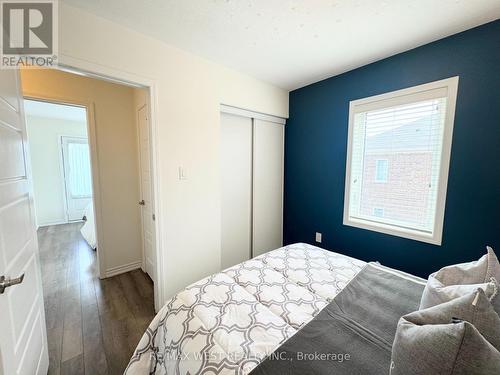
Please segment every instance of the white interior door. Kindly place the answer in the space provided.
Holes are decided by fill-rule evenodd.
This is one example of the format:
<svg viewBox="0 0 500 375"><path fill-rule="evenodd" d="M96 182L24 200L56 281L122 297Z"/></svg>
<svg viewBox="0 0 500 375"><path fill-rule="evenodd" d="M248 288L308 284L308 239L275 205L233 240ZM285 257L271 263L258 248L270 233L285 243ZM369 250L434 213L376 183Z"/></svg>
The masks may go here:
<svg viewBox="0 0 500 375"><path fill-rule="evenodd" d="M251 220L252 210L251 206L252 170L252 118L225 113L221 113L221 187L222 191L221 200L221 265L223 269L248 260L251 256Z"/></svg>
<svg viewBox="0 0 500 375"><path fill-rule="evenodd" d="M154 206L152 190L152 178L150 136L150 129L148 121L147 107L143 106L138 111L138 116L140 160L141 193L142 197L140 203L141 207L143 232L143 260L145 271L155 283L156 281L156 255L154 250L155 232L153 219L154 211Z"/></svg>
<svg viewBox="0 0 500 375"><path fill-rule="evenodd" d="M79 137L61 136L61 142L65 189L68 221L77 221L82 220L86 208L92 200L92 188L91 169L89 147L87 138Z"/></svg>
<svg viewBox="0 0 500 375"><path fill-rule="evenodd" d="M253 155L253 256L257 256L268 251L278 248L282 246L282 223L283 201L283 158L284 136L284 124L254 119Z"/></svg>
<svg viewBox="0 0 500 375"><path fill-rule="evenodd" d="M28 375L39 374L47 374L48 366L48 357L43 297L38 254L38 249L33 210L33 203L30 172L27 167L28 160L26 152L26 132L18 72L14 70L0 70L0 277L14 279L24 274L24 278L20 284L10 286L0 293L0 373L5 375L18 374Z"/></svg>

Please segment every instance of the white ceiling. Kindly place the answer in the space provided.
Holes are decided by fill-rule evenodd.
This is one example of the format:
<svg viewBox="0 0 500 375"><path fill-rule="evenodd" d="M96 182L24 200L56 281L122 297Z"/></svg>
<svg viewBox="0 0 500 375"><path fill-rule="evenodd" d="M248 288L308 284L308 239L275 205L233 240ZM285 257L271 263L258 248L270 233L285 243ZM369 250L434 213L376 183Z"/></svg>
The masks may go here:
<svg viewBox="0 0 500 375"><path fill-rule="evenodd" d="M62 0L67 3L194 53L285 89L294 89L441 38L500 18L500 0L256 0Z"/></svg>
<svg viewBox="0 0 500 375"><path fill-rule="evenodd" d="M64 105L40 101L30 100L24 100L24 107L26 115L35 117L39 117L63 120L86 123L86 112L85 108L76 106Z"/></svg>

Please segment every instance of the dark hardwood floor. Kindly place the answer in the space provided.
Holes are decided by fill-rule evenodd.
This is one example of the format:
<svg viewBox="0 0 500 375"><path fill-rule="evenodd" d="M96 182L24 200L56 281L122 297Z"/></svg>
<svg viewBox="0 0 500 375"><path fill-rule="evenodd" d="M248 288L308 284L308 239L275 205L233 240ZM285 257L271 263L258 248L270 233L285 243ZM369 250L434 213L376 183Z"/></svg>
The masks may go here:
<svg viewBox="0 0 500 375"><path fill-rule="evenodd" d="M49 374L85 374L89 375L110 374L122 374L141 336L154 316L153 285L151 279L140 269L102 280L97 277L96 268L96 253L86 244L79 231L81 223L44 227L39 229L38 233L47 328L49 356Z"/></svg>

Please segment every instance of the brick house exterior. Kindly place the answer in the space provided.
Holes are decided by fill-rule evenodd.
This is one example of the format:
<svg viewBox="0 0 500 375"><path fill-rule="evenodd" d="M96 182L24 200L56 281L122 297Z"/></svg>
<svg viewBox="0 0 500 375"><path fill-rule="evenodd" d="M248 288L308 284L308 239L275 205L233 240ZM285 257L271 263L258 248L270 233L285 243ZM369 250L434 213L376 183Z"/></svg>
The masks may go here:
<svg viewBox="0 0 500 375"><path fill-rule="evenodd" d="M432 152L421 152L401 153L372 154L365 155L365 166L363 178L362 194L363 198L360 207L361 214L374 217L374 209L382 209L384 218L407 222L422 224L426 219L424 214L428 205L428 193L431 170ZM376 182L376 160L387 160L388 167L387 182ZM411 196L412 200L408 202L407 196Z"/></svg>
<svg viewBox="0 0 500 375"><path fill-rule="evenodd" d="M429 203L429 192L431 181L433 151L429 149L429 137L432 136L430 122L426 118L380 134L366 138L364 164L361 193L360 214L368 216L375 216L420 225L425 225ZM382 160L386 171L380 171L377 180L377 160ZM380 172L385 176L380 182Z"/></svg>

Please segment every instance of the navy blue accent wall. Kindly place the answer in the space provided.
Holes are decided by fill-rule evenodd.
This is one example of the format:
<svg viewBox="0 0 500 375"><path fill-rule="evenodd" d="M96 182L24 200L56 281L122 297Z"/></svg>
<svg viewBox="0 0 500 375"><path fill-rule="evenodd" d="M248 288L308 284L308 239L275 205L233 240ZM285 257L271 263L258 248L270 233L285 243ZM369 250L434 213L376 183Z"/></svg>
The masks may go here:
<svg viewBox="0 0 500 375"><path fill-rule="evenodd" d="M500 20L437 41L296 90L290 93L290 118L286 124L285 147L284 242L288 244L296 242L314 243L315 231L324 233L322 247L367 261L378 260L383 264L424 277L443 266L454 263L475 260L485 253L485 245L492 245L500 257ZM460 76L455 119L442 245L438 246L342 225L343 214L349 101L451 77Z"/></svg>

